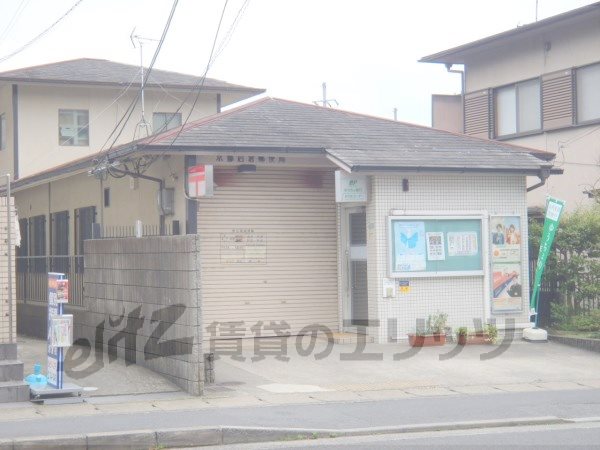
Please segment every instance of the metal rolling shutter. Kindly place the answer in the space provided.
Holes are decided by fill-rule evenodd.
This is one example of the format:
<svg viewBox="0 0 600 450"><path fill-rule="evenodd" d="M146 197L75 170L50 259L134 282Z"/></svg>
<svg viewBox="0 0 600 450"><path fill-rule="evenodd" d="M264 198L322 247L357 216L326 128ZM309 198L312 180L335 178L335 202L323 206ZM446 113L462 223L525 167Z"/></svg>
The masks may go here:
<svg viewBox="0 0 600 450"><path fill-rule="evenodd" d="M215 194L213 198L203 199L198 203L198 232L201 238L201 289L203 301L203 320L205 337L210 338L207 328L213 323L244 321L245 337L253 337L250 328L258 322L285 321L290 325L290 332L295 335L305 326L316 323L325 325L335 332L338 328L337 267L337 232L333 171L302 169L291 170L259 168L256 173L240 174L234 169L215 169ZM217 330L215 337L226 337ZM273 335L272 331L264 331L262 335Z"/></svg>

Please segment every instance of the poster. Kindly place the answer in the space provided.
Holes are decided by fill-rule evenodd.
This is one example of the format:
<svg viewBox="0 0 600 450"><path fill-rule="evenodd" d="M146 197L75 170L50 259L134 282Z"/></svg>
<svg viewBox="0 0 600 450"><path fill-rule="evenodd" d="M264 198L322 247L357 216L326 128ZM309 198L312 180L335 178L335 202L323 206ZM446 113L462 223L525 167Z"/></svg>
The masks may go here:
<svg viewBox="0 0 600 450"><path fill-rule="evenodd" d="M478 254L478 242L477 233L469 231L467 232L447 232L448 248L448 256L473 256Z"/></svg>
<svg viewBox="0 0 600 450"><path fill-rule="evenodd" d="M408 280L399 280L399 292L402 294L406 294L410 293L410 281Z"/></svg>
<svg viewBox="0 0 600 450"><path fill-rule="evenodd" d="M254 229L234 229L229 233L222 233L220 236L220 260L221 264L267 264L267 235L263 233L256 233Z"/></svg>
<svg viewBox="0 0 600 450"><path fill-rule="evenodd" d="M395 297L396 285L396 280L394 279L387 278L383 278L382 289L384 298L390 298Z"/></svg>
<svg viewBox="0 0 600 450"><path fill-rule="evenodd" d="M445 260L446 256L445 255L444 236L444 232L426 232L427 252L427 259L431 261L436 261Z"/></svg>
<svg viewBox="0 0 600 450"><path fill-rule="evenodd" d="M424 271L426 268L426 256L425 227L424 222L402 222L398 221L393 223L394 230L394 272Z"/></svg>
<svg viewBox="0 0 600 450"><path fill-rule="evenodd" d="M56 315L51 317L50 324L49 337L50 345L54 347L68 347L72 345L73 339L73 315L67 314L62 315Z"/></svg>
<svg viewBox="0 0 600 450"><path fill-rule="evenodd" d="M497 216L490 219L492 250L492 260L499 262L503 261L510 262L519 262L521 259L521 234L520 217L516 216Z"/></svg>
<svg viewBox="0 0 600 450"><path fill-rule="evenodd" d="M492 268L493 292L493 310L496 312L521 310L522 304L521 264L516 262L509 263L493 263Z"/></svg>

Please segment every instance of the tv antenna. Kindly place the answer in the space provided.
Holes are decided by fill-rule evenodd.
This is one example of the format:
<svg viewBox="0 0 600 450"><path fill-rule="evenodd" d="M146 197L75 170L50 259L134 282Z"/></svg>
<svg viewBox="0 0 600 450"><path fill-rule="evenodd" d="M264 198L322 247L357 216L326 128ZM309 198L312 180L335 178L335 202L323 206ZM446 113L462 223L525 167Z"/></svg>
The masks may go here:
<svg viewBox="0 0 600 450"><path fill-rule="evenodd" d="M144 77L143 54L143 45L148 42L160 42L156 39L147 38L135 33L136 28L135 26L130 35L130 39L134 48L135 49L139 48L140 52L140 79L141 101L141 119L136 128L144 129L148 137L151 133L151 127L145 117L145 107L144 84Z"/></svg>
<svg viewBox="0 0 600 450"><path fill-rule="evenodd" d="M327 96L327 86L325 82L323 82L322 85L322 100L318 101L314 101L312 102L316 105L320 105L324 107L332 107L332 103L334 103L336 107L337 106L339 105L338 101L335 99L328 99Z"/></svg>

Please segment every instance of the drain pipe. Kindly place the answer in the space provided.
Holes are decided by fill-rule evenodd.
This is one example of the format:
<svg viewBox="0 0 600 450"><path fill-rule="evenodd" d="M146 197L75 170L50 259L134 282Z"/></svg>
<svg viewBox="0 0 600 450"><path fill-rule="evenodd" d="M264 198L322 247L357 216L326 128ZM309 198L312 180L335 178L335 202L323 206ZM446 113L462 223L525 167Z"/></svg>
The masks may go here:
<svg viewBox="0 0 600 450"><path fill-rule="evenodd" d="M466 87L465 72L463 68L462 70L456 69L452 69L453 63L446 63L445 65L447 72L452 73L460 74L461 78L461 109L463 122L462 127L463 125L463 134L465 131L465 110L464 106Z"/></svg>
<svg viewBox="0 0 600 450"><path fill-rule="evenodd" d="M545 185L546 181L550 175L550 170L552 166L547 165L543 165L540 170L540 172L538 176L540 180L541 181L527 188L527 192L530 192L536 189Z"/></svg>

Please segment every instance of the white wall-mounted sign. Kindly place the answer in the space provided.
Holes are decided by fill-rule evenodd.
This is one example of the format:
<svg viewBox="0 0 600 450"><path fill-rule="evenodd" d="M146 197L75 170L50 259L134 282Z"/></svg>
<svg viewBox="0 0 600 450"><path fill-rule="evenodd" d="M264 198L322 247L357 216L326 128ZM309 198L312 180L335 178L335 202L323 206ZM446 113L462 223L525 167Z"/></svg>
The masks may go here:
<svg viewBox="0 0 600 450"><path fill-rule="evenodd" d="M335 174L336 202L341 203L347 203L368 202L368 188L367 175L350 174L346 172L337 170Z"/></svg>
<svg viewBox="0 0 600 450"><path fill-rule="evenodd" d="M194 198L209 197L213 196L213 165L196 165L188 168L188 194L190 198Z"/></svg>

